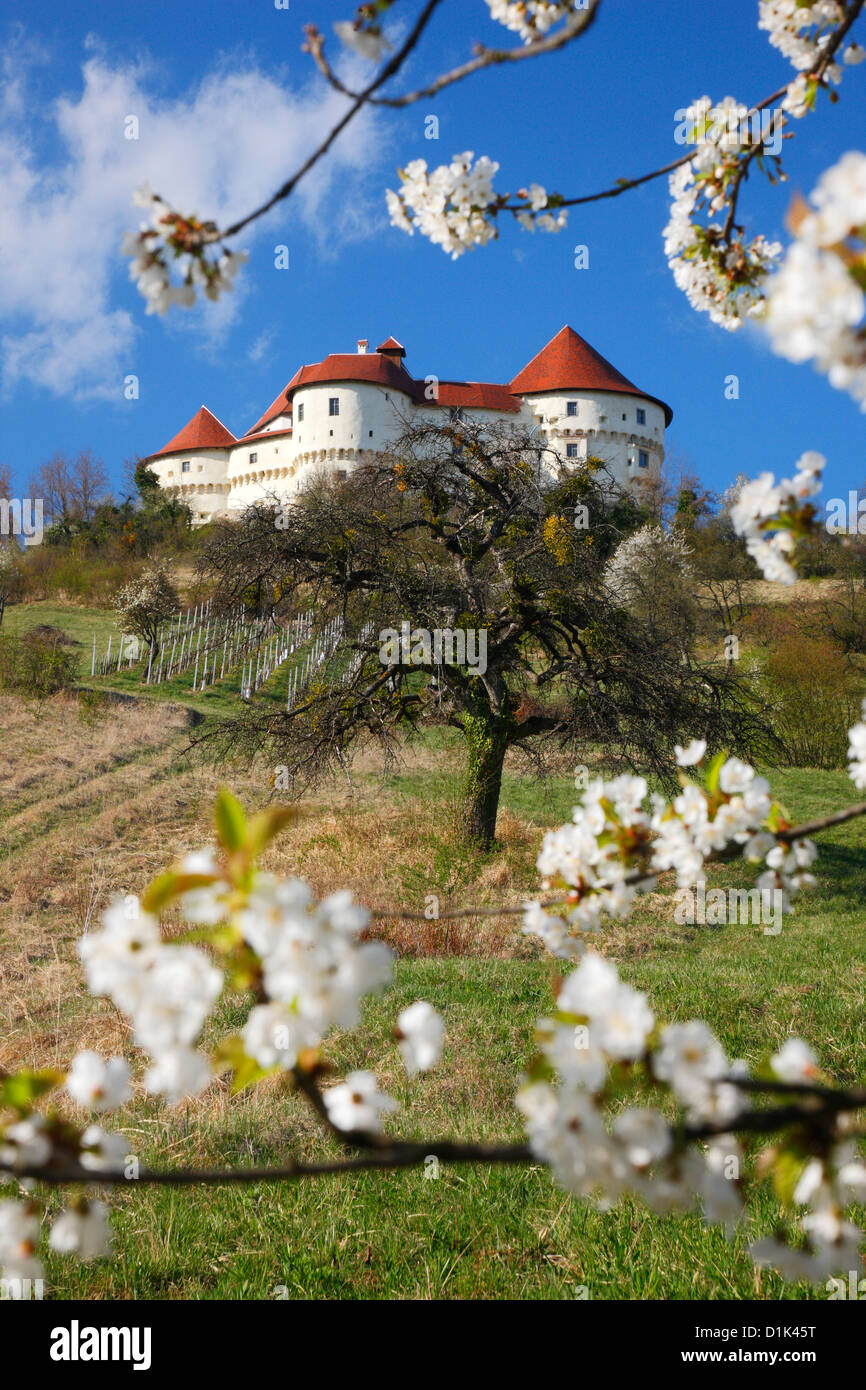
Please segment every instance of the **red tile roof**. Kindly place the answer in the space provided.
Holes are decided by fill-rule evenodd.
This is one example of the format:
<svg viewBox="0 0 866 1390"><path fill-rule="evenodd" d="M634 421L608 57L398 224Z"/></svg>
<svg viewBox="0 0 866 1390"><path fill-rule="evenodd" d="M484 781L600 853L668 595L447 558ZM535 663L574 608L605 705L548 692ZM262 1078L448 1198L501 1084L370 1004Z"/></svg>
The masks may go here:
<svg viewBox="0 0 866 1390"><path fill-rule="evenodd" d="M643 392L625 377L571 328L567 324L518 374L510 384L510 392L521 395L560 390L600 390L641 396L660 405L664 410L667 424L671 422L673 411L665 403Z"/></svg>
<svg viewBox="0 0 866 1390"><path fill-rule="evenodd" d="M291 426L273 430L267 430L256 432L252 431L246 435L242 436L237 442L240 444L246 444L261 440L268 440L285 436L291 435L293 431Z"/></svg>
<svg viewBox="0 0 866 1390"><path fill-rule="evenodd" d="M291 415L292 411L291 403L287 398L288 388L284 388L267 410L243 436L243 439L262 430L273 419L283 414Z"/></svg>
<svg viewBox="0 0 866 1390"><path fill-rule="evenodd" d="M210 447L229 447L237 442L235 436L204 405L199 410L179 433L174 436L162 449L150 456L154 458L173 453L190 451Z"/></svg>
<svg viewBox="0 0 866 1390"><path fill-rule="evenodd" d="M492 383L439 381L438 399L429 401L425 399L418 403L422 405L457 407L494 410L503 412L518 413L520 409L520 403L511 392L509 386Z"/></svg>
<svg viewBox="0 0 866 1390"><path fill-rule="evenodd" d="M302 385L333 382L367 382L392 388L414 399L423 394L423 384L416 383L402 365L377 352L372 354L330 354L321 363L302 366L292 379L286 389L287 396Z"/></svg>
<svg viewBox="0 0 866 1390"><path fill-rule="evenodd" d="M639 389L567 325L508 383L439 381L438 405L449 407L519 413L521 396L550 391L600 390L642 397L662 407L668 425L673 413L669 405ZM374 353L330 354L322 362L303 366L241 440L246 444L268 433L289 434L289 428L268 432L265 427L278 417L292 414L292 393L301 386L330 383L365 382L391 388L423 406L437 404L426 399L426 382L413 380L398 357L404 356L404 348L394 337L387 338ZM205 447L227 447L239 441L203 406L183 430L153 457Z"/></svg>

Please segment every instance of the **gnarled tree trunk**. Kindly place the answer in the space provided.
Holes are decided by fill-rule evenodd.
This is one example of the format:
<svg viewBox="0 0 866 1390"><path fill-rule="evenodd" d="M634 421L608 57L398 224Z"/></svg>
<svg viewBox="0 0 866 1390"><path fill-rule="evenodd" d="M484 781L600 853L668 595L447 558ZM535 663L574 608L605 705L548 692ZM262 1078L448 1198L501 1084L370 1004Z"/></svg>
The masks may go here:
<svg viewBox="0 0 866 1390"><path fill-rule="evenodd" d="M467 748L467 764L463 787L463 799L461 811L461 831L468 841L482 849L490 849L494 843L496 823L505 753L508 745L508 724L505 719L491 714L478 713L464 716L463 724Z"/></svg>

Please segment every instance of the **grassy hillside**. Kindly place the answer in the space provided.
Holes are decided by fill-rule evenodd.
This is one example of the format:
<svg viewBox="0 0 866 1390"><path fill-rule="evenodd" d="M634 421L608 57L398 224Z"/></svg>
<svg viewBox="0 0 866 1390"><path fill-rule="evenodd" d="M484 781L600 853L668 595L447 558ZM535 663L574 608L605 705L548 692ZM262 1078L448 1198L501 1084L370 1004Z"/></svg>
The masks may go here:
<svg viewBox="0 0 866 1390"><path fill-rule="evenodd" d="M802 1298L811 1291L752 1270L744 1236L772 1228L775 1212L768 1201L734 1246L695 1219L658 1218L632 1200L603 1216L572 1200L541 1169L481 1171L442 1167L438 1180L416 1172L324 1179L308 1185L178 1191L130 1188L115 1196L115 1260L86 1266L51 1256L50 1294L93 1298L470 1297L592 1298ZM137 891L177 853L208 842L210 802L218 782L226 780L249 806L268 799L273 769L262 763L217 772L185 751L190 737L184 709L138 703L85 713L74 698L57 697L39 707L0 697L5 756L0 776L0 1065L66 1063L80 1046L130 1052L126 1023L113 1007L84 993L74 945L111 891ZM866 858L861 822L824 833L816 889L775 939L753 926L692 927L675 924L669 891L652 895L634 917L598 940L663 1017L707 1017L731 1055L754 1059L793 1030L808 1039L840 1082L866 1076ZM399 951L395 991L369 1005L359 1032L334 1038L330 1052L338 1067L370 1066L403 1106L394 1128L400 1134L516 1139L520 1132L512 1096L536 1018L549 1007L553 962L508 917L465 924L384 922L379 930ZM268 856L271 867L308 876L319 893L347 884L369 905L421 907L431 891L447 903L518 901L536 885L533 863L542 828L566 819L574 796L566 769L545 783L510 766L505 786L497 852L483 856L462 850L452 828L459 760L449 735L438 734L410 749L398 773L384 775L371 753L359 758L352 793L344 781L322 787ZM141 1099L113 1119L145 1163L279 1163L289 1152L322 1158L333 1146L295 1098L271 1081L254 1093L233 1097L219 1084L177 1112ZM441 1068L408 1083L388 1033L398 1009L421 996L445 1015L449 1041ZM809 816L850 800L851 785L842 773L773 773L774 784L795 816ZM747 882L740 869L713 869L728 887ZM236 1026L249 1004L240 999L218 1022Z"/></svg>

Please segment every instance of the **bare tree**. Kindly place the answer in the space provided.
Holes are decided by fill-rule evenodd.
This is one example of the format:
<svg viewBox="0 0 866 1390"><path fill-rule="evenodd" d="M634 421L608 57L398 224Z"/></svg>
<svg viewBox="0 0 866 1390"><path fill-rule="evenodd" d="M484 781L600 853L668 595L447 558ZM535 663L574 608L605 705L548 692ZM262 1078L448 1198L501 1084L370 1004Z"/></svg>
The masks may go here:
<svg viewBox="0 0 866 1390"><path fill-rule="evenodd" d="M108 486L108 476L103 461L95 456L89 448L72 457L58 453L38 467L30 479L31 496L42 498L45 518L51 524L66 520L91 520L99 502L105 499Z"/></svg>

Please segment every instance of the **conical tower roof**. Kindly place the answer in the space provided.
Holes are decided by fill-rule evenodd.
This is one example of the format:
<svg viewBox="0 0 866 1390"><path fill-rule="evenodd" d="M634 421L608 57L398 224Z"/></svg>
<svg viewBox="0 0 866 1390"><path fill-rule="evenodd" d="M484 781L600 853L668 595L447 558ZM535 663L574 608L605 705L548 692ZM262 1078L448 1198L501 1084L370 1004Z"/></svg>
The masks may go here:
<svg viewBox="0 0 866 1390"><path fill-rule="evenodd" d="M544 392L590 390L609 391L639 396L658 403L664 410L667 424L671 422L673 411L665 403L638 388L567 324L531 360L510 383L510 392L519 395L530 395Z"/></svg>
<svg viewBox="0 0 866 1390"><path fill-rule="evenodd" d="M151 457L211 447L229 447L237 442L235 437L217 418L208 408L203 405L183 428L164 447Z"/></svg>

